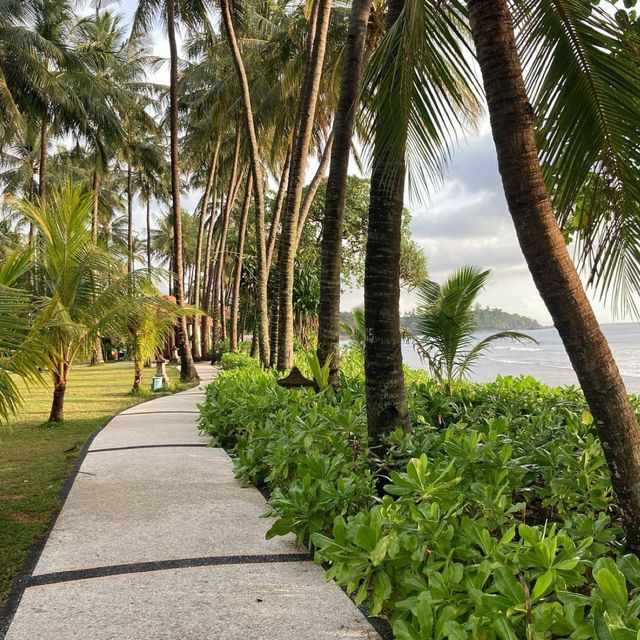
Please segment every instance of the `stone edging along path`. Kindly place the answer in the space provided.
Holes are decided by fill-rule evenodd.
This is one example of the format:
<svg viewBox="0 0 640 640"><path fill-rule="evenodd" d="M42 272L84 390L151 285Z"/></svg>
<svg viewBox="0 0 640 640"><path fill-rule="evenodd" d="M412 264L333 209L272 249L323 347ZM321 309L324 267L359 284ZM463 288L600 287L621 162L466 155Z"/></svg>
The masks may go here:
<svg viewBox="0 0 640 640"><path fill-rule="evenodd" d="M14 583L7 616L0 623L0 640L112 640L279 640L380 639L378 633L338 586L325 580L324 571L294 545L292 536L266 541L265 534L273 521L260 517L265 510L265 500L255 487L243 488L233 476L232 462L222 449L211 448L197 430L197 404L203 397L202 388L156 399L122 412L87 442L62 495L62 507L47 538L32 553L22 574ZM207 365L197 367L205 385L214 377L216 371Z"/></svg>

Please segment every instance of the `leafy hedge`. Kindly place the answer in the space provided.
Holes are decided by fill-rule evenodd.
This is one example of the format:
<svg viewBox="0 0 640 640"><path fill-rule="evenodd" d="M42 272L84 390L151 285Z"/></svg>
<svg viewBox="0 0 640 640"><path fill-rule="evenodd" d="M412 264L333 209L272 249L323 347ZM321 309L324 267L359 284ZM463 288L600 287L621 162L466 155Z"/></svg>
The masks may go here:
<svg viewBox="0 0 640 640"><path fill-rule="evenodd" d="M341 392L288 391L276 386L276 375L253 368L223 372L209 389L202 411L201 427L234 456L237 476L245 481L270 488L269 513L278 517L268 536L295 533L299 542L306 541L315 551L317 560L330 562L329 576L355 595L356 603L367 601L372 614L389 616L396 639L411 640L434 638L532 639L557 638L623 640L640 639L640 560L622 549L623 537L606 467L590 415L577 389L551 389L529 378L501 378L492 384L460 386L450 398L421 372L409 372L408 396L415 429L410 435L398 431L389 438L387 458L375 462L367 450L363 379L354 374L344 378ZM384 497L376 497L376 474L389 474Z"/></svg>

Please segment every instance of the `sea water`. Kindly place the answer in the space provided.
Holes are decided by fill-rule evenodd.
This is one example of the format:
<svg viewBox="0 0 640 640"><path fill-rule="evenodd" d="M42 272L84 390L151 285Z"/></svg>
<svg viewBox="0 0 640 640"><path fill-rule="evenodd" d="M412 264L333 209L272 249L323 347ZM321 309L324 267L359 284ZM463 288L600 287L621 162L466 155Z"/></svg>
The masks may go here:
<svg viewBox="0 0 640 640"><path fill-rule="evenodd" d="M554 327L524 332L537 340L537 344L502 340L494 343L490 350L478 359L469 377L471 380L481 382L494 380L498 375L529 375L550 385L577 385L577 380L558 334ZM635 323L602 324L602 329L608 341L620 370L630 393L640 393L640 323ZM403 355L405 363L414 368L427 368L409 343L403 344ZM477 338L481 339L493 332L478 332Z"/></svg>

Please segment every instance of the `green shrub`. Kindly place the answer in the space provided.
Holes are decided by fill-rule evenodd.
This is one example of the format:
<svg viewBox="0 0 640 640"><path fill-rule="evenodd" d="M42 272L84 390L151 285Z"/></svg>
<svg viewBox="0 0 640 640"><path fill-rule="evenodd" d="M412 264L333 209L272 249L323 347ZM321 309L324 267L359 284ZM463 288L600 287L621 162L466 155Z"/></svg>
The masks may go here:
<svg viewBox="0 0 640 640"><path fill-rule="evenodd" d="M376 469L367 448L364 385L354 354L344 357L341 392L280 389L276 374L253 368L224 372L208 389L201 426L233 454L237 475L245 481L270 488L269 514L277 518L268 536L292 533L315 549L317 559L331 564L328 574L374 613L390 617L396 639L411 640L432 638L543 639L557 638L623 640L640 637L640 563L635 555L622 555L623 536L607 470L592 420L579 390L550 388L530 378L501 378L487 385L459 384L450 395L422 372L407 372L407 392L414 427L410 435L398 430L387 438L388 451L379 471L388 476L384 498L375 497Z"/></svg>
<svg viewBox="0 0 640 640"><path fill-rule="evenodd" d="M228 352L223 354L219 364L223 370L228 370L246 368L256 369L260 367L259 361L245 353L239 352L236 353Z"/></svg>

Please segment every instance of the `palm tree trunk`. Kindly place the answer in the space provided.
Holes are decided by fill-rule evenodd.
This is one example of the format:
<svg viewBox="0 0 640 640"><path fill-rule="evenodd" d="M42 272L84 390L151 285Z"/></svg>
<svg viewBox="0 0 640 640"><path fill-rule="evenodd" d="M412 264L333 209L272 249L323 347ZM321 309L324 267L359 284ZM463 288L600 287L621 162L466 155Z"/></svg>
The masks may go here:
<svg viewBox="0 0 640 640"><path fill-rule="evenodd" d="M281 215L285 199L291 164L292 146L289 144L283 167L274 206L270 230L267 245L267 269L271 268L274 251L279 228Z"/></svg>
<svg viewBox="0 0 640 640"><path fill-rule="evenodd" d="M99 203L100 181L98 170L94 168L92 186L92 236L93 244L97 246L98 240L98 225Z"/></svg>
<svg viewBox="0 0 640 640"><path fill-rule="evenodd" d="M240 287L241 283L244 252L244 245L246 230L251 198L252 184L252 175L249 171L247 178L241 217L239 224L236 263L232 293L230 321L230 351L236 352L238 344L238 319L240 296Z"/></svg>
<svg viewBox="0 0 640 640"><path fill-rule="evenodd" d="M194 284L194 305L196 308L200 306L201 298L201 278L202 246L203 242L207 209L215 177L220 146L220 140L218 139L212 158L208 177L203 196L196 247L195 273ZM201 329L199 317L197 314L193 319L193 341L192 350L194 359L198 360L202 359Z"/></svg>
<svg viewBox="0 0 640 640"><path fill-rule="evenodd" d="M202 304L203 309L207 310L209 307L212 282L212 268L217 256L217 252L218 242L216 241L215 251L212 254L213 244L213 238L215 233L215 229L219 218L215 217L217 197L215 190L212 197L211 209L211 213L207 235L207 242L205 264L205 272L203 284L204 286L204 292ZM222 207L220 204L220 211L222 211Z"/></svg>
<svg viewBox="0 0 640 640"><path fill-rule="evenodd" d="M131 162L127 160L127 267L128 273L132 273L134 269L133 268L133 202L132 179L132 171Z"/></svg>
<svg viewBox="0 0 640 640"><path fill-rule="evenodd" d="M68 365L62 364L60 370L55 370L52 372L53 382L53 393L52 404L48 422L64 422L64 402L68 377Z"/></svg>
<svg viewBox="0 0 640 640"><path fill-rule="evenodd" d="M46 113L41 122L40 139L40 151L39 174L39 184L38 195L43 205L46 200L46 180L48 157L48 126L47 115Z"/></svg>
<svg viewBox="0 0 640 640"><path fill-rule="evenodd" d="M134 358L134 380L132 388L132 392L135 394L140 391L144 372L143 366L143 362L138 358Z"/></svg>
<svg viewBox="0 0 640 640"><path fill-rule="evenodd" d="M322 231L319 320L317 353L319 361L323 364L331 357L329 381L336 389L339 384L340 298L341 252L343 233L344 208L349 160L353 135L358 94L361 82L366 35L372 0L354 0L351 9L343 62L340 95L333 126L334 142L331 154L331 163L325 198L325 206Z"/></svg>
<svg viewBox="0 0 640 640"><path fill-rule="evenodd" d="M296 239L309 148L310 144L323 65L332 0L316 0L318 9L315 35L311 56L308 61L301 97L299 112L299 126L295 141L287 192L287 201L280 244L280 254L282 258L279 265L279 326L277 368L282 371L288 371L293 365L293 288Z"/></svg>
<svg viewBox="0 0 640 640"><path fill-rule="evenodd" d="M147 268L150 274L152 268L151 245L150 231L151 233L151 200L149 197L146 202L146 224L147 230L146 244L147 264Z"/></svg>
<svg viewBox="0 0 640 640"><path fill-rule="evenodd" d="M296 242L294 254L297 251L300 238L309 212L316 194L329 166L334 138L333 130L326 141L325 146L316 171L308 187L301 205L297 227Z"/></svg>
<svg viewBox="0 0 640 640"><path fill-rule="evenodd" d="M258 280L256 306L256 319L261 363L266 367L269 361L268 297L268 271L266 259L265 216L264 187L259 148L256 135L249 86L241 54L234 29L229 0L221 0L221 12L240 86L246 124L246 135L250 154L253 177L256 222L255 223Z"/></svg>
<svg viewBox="0 0 640 640"><path fill-rule="evenodd" d="M400 251L405 169L403 152L392 156L384 149L381 140L382 132L376 132L370 192L369 217L366 250L364 287L366 340L365 347L365 378L368 430L371 447L379 448L382 435L398 427L408 429L410 425L404 382L399 315L400 283ZM404 0L391 0L388 5L387 28L391 28L404 8Z"/></svg>
<svg viewBox="0 0 640 640"><path fill-rule="evenodd" d="M183 240L182 235L182 222L180 196L179 136L178 109L178 55L175 28L175 0L167 0L167 27L170 50L170 135L171 180L174 220L174 264L176 276L175 283L175 293L176 301L179 306L184 306ZM197 380L198 376L189 345L186 317L181 315L178 325L178 345L181 363L181 380L186 381Z"/></svg>
<svg viewBox="0 0 640 640"><path fill-rule="evenodd" d="M555 218L538 159L532 109L527 97L510 14L506 0L468 0L472 34L487 98L491 125L505 195L523 253L537 288L556 326L580 383L594 419L611 474L611 480L622 515L629 550L640 552L640 428L618 368L586 295Z"/></svg>

